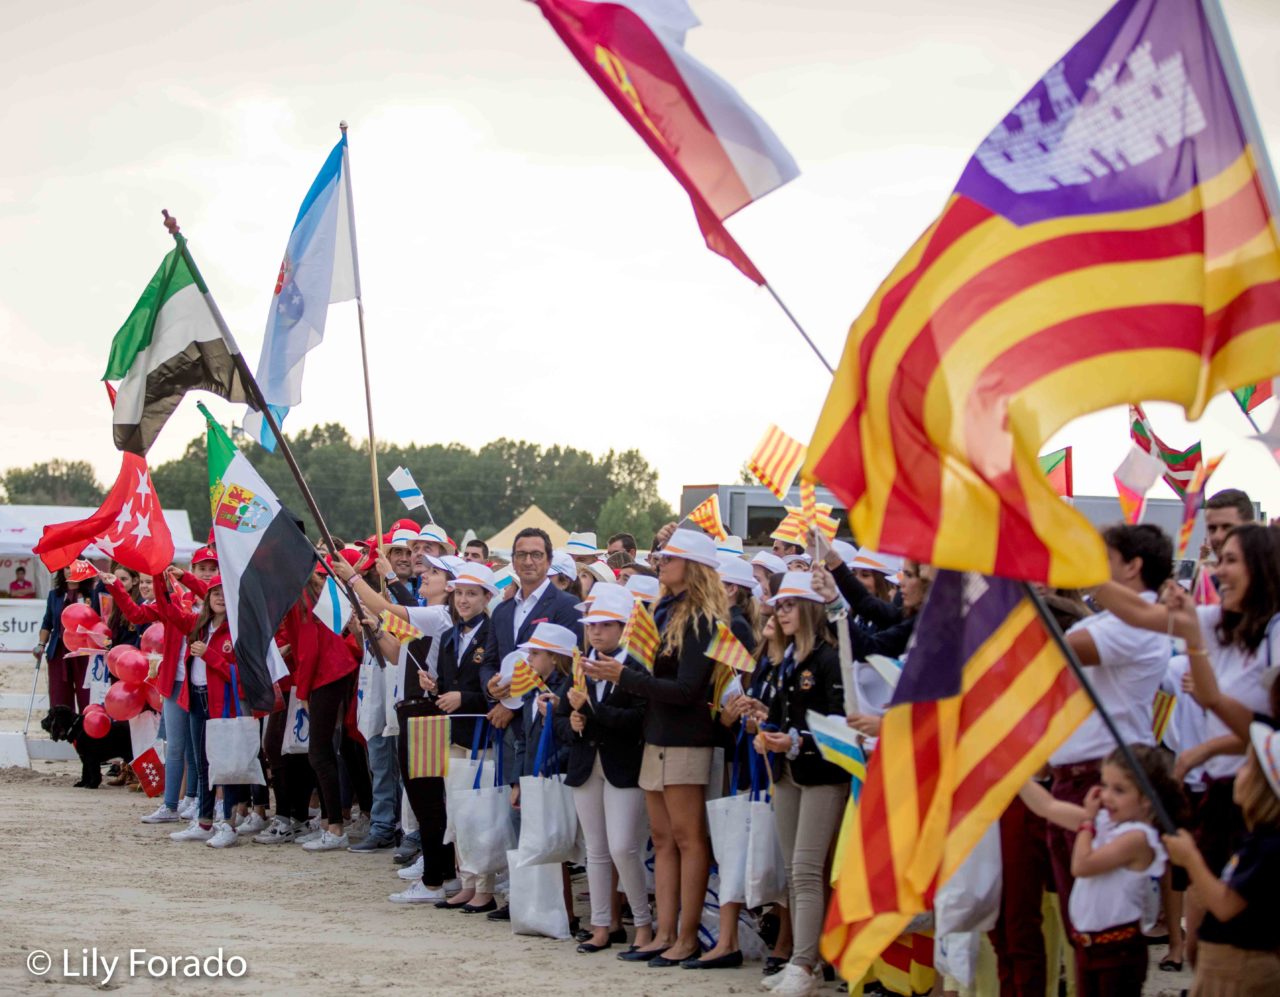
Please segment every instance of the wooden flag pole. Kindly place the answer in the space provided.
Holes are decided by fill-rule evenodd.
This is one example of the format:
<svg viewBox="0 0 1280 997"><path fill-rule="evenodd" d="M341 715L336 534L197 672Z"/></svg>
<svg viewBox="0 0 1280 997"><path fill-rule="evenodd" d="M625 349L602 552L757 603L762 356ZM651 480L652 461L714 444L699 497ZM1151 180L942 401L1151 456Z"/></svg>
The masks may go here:
<svg viewBox="0 0 1280 997"><path fill-rule="evenodd" d="M1150 802L1157 821L1163 833L1175 835L1177 828L1129 746L1122 738L1116 726L1087 677L1084 666L1066 640L1063 632L1037 589L1031 583L1022 582L1023 590L1034 606L1043 624L1079 682L1121 752L1137 786Z"/></svg>
<svg viewBox="0 0 1280 997"><path fill-rule="evenodd" d="M207 287L180 231L177 219L169 214L167 210L162 210L165 226L175 240L217 327L232 356L236 369L270 430L279 444L281 452L319 529L331 556L339 556L338 547L326 524L314 497L277 422L218 307ZM380 666L386 668L386 663L371 629L361 620L361 626L367 645L371 646ZM344 585L353 606L361 605L352 585L344 581Z"/></svg>
<svg viewBox="0 0 1280 997"><path fill-rule="evenodd" d="M380 482L377 463L376 438L374 428L364 314L359 272L358 256L348 143L344 148L343 159L343 172L347 201L348 221L351 234L351 246L361 353L366 401L372 493L378 556L384 556L383 529L379 489ZM346 139L348 126L344 119L338 124L342 135ZM379 580L380 589L385 592L385 582L380 573Z"/></svg>

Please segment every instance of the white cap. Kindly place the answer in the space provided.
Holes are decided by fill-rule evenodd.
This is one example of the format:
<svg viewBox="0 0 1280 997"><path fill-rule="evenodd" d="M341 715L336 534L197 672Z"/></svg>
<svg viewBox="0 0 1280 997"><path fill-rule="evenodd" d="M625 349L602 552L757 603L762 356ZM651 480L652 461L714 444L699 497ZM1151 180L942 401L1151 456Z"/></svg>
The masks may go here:
<svg viewBox="0 0 1280 997"><path fill-rule="evenodd" d="M1257 756L1258 763L1273 793L1280 797L1280 738L1275 730L1266 724L1255 722L1250 724L1250 738Z"/></svg>
<svg viewBox="0 0 1280 997"><path fill-rule="evenodd" d="M579 565L579 570L583 570L587 571L593 575L597 583L615 583L617 578L616 574L613 571L604 561L596 561L589 564ZM592 591L594 594L594 586Z"/></svg>
<svg viewBox="0 0 1280 997"><path fill-rule="evenodd" d="M565 627L548 622L542 622L537 624L528 641L518 646L520 651L544 650L571 658L578 643L573 631Z"/></svg>
<svg viewBox="0 0 1280 997"><path fill-rule="evenodd" d="M562 550L553 553L548 574L557 574L570 579L577 579L577 564L573 560L572 556Z"/></svg>
<svg viewBox="0 0 1280 997"><path fill-rule="evenodd" d="M465 585L479 586L491 595L496 595L498 591L493 572L488 566L481 563L465 562L460 559L450 558L461 562L454 576L453 583L454 587Z"/></svg>
<svg viewBox="0 0 1280 997"><path fill-rule="evenodd" d="M428 523L420 529L417 539L429 542L438 543L449 548L450 545L447 534L444 529L437 524L433 523Z"/></svg>
<svg viewBox="0 0 1280 997"><path fill-rule="evenodd" d="M446 573L452 578L454 574L454 569L445 559L437 557L434 555L424 555L424 560L431 566Z"/></svg>
<svg viewBox="0 0 1280 997"><path fill-rule="evenodd" d="M739 537L734 535L730 535L717 543L717 552L720 554L730 554L739 557L743 556L743 540Z"/></svg>
<svg viewBox="0 0 1280 997"><path fill-rule="evenodd" d="M750 563L753 565L761 565L771 574L784 573L786 570L786 564L781 558L769 551L759 551L752 559Z"/></svg>
<svg viewBox="0 0 1280 997"><path fill-rule="evenodd" d="M718 570L723 582L754 590L758 586L750 564L738 557L722 554Z"/></svg>
<svg viewBox="0 0 1280 997"><path fill-rule="evenodd" d="M859 550L854 545L842 540L832 540L831 547L845 565L851 568L853 567L853 562Z"/></svg>
<svg viewBox="0 0 1280 997"><path fill-rule="evenodd" d="M790 568L794 563L799 562L807 566L812 565L812 558L806 553L798 553L796 554L788 555L784 560L787 567Z"/></svg>
<svg viewBox="0 0 1280 997"><path fill-rule="evenodd" d="M631 592L618 583L600 583L593 586L589 604L582 619L583 624L596 623L617 623L625 625L630 616L635 600Z"/></svg>
<svg viewBox="0 0 1280 997"><path fill-rule="evenodd" d="M849 565L852 570L872 570L888 576L896 575L903 567L901 558L891 555L884 554L865 548L860 548Z"/></svg>
<svg viewBox="0 0 1280 997"><path fill-rule="evenodd" d="M776 606L780 601L799 599L822 603L824 599L813 590L813 575L809 572L793 572L789 571L785 575L775 596L768 600L770 605Z"/></svg>
<svg viewBox="0 0 1280 997"><path fill-rule="evenodd" d="M687 529L676 529L665 545L655 553L667 557L676 557L713 568L718 568L719 562L714 542L711 537L701 532Z"/></svg>
<svg viewBox="0 0 1280 997"><path fill-rule="evenodd" d="M415 540L419 538L419 534L411 530L401 528L394 531L391 538L391 541L388 547L408 547Z"/></svg>
<svg viewBox="0 0 1280 997"><path fill-rule="evenodd" d="M647 604L658 599L660 595L660 586L657 579L650 576L636 574L627 580L625 587L633 596L637 600Z"/></svg>
<svg viewBox="0 0 1280 997"><path fill-rule="evenodd" d="M470 563L455 555L444 555L439 560L443 562L450 574L456 577L459 571L466 565Z"/></svg>
<svg viewBox="0 0 1280 997"><path fill-rule="evenodd" d="M592 532L585 532L579 533L575 532L570 534L566 544L566 550L573 556L595 555L601 553L597 545L596 534Z"/></svg>

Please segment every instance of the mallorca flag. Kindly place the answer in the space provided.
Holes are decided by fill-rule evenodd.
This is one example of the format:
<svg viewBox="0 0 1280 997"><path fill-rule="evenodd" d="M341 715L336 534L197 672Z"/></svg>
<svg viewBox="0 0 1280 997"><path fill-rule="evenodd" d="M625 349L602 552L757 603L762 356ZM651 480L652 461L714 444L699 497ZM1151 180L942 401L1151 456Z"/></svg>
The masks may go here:
<svg viewBox="0 0 1280 997"><path fill-rule="evenodd" d="M349 201L346 171L347 141L345 133L330 153L301 204L274 287L256 378L279 426L291 407L301 403L301 385L306 354L323 340L329 304L360 298L352 206ZM269 451L275 450L276 440L261 413L248 412L243 427Z"/></svg>
<svg viewBox="0 0 1280 997"><path fill-rule="evenodd" d="M688 514L687 518L709 535L718 540L724 540L729 534L722 523L718 495L713 493Z"/></svg>
<svg viewBox="0 0 1280 997"><path fill-rule="evenodd" d="M867 770L856 812L842 833L833 894L822 942L822 954L850 981L856 983L916 915L931 908L935 891L951 876L1018 791L1088 714L1092 707L1020 585L1010 580L942 571L934 581Z"/></svg>
<svg viewBox="0 0 1280 997"><path fill-rule="evenodd" d="M72 564L91 542L101 553L129 569L146 574L160 574L173 560L175 548L144 458L134 453L125 453L117 480L97 511L85 520L45 526L40 540L33 549L51 573Z"/></svg>
<svg viewBox="0 0 1280 997"><path fill-rule="evenodd" d="M287 611L297 602L318 557L299 524L222 430L206 413L208 427L207 440L213 529L232 639L245 697L254 709L272 711L276 699L272 681L288 673L273 638Z"/></svg>
<svg viewBox="0 0 1280 997"><path fill-rule="evenodd" d="M805 459L805 447L775 425L770 425L764 436L757 445L748 462L748 470L781 501L785 500L793 482Z"/></svg>
<svg viewBox="0 0 1280 997"><path fill-rule="evenodd" d="M1072 447L1069 446L1039 457L1039 466L1058 495L1064 497L1070 497L1074 495L1073 482Z"/></svg>
<svg viewBox="0 0 1280 997"><path fill-rule="evenodd" d="M708 248L726 258L758 285L766 281L722 224L732 214L797 176L800 170L768 126L727 83L689 55L684 49L685 33L700 23L684 0L536 0L545 17L588 74L689 194Z"/></svg>
<svg viewBox="0 0 1280 997"><path fill-rule="evenodd" d="M1140 405L1130 405L1130 427L1131 437L1136 446L1160 460L1164 464L1163 478L1180 499L1185 499L1188 487L1202 461L1201 443L1197 442L1187 450L1178 450L1169 446L1156 435L1149 419Z"/></svg>
<svg viewBox="0 0 1280 997"><path fill-rule="evenodd" d="M864 545L942 567L1080 588L1109 578L1104 544L1080 513L1059 499L1035 463L1041 444L1071 419L1108 406L1149 398L1174 401L1196 420L1214 395L1280 372L1280 248L1256 164L1266 159L1217 4L1213 0L1120 0L1032 89L978 147L939 218L904 256L853 325L813 440L807 466L847 507L853 532Z"/></svg>
<svg viewBox="0 0 1280 997"><path fill-rule="evenodd" d="M207 299L209 292L200 275L189 266L183 253L185 238L175 233L176 247L168 253L122 327L115 333L103 381L122 380L113 403L114 442L118 449L144 455L186 392L195 388L210 391L232 402L250 402L232 355L215 322Z"/></svg>

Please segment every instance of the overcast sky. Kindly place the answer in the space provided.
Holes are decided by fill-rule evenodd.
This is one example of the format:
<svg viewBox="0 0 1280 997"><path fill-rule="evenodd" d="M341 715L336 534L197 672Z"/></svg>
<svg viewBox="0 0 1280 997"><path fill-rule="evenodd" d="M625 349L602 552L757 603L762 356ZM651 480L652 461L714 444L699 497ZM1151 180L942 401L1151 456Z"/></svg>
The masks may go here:
<svg viewBox="0 0 1280 997"><path fill-rule="evenodd" d="M278 265L302 197L347 118L378 437L399 442L480 444L502 435L592 450L637 447L660 469L662 494L675 503L683 484L730 481L769 421L807 441L829 378L766 293L703 247L687 197L579 67L532 4L509 0L226 3L203 5L43 2L8 23L0 90L7 146L0 172L0 426L0 468L54 458L89 459L105 484L119 469L101 377L110 341L171 243L161 226L160 208L174 212L242 348L255 366ZM976 145L1034 81L1110 6L1103 0L880 0L694 0L701 21L687 48L731 82L775 130L801 166L801 177L735 216L729 226L830 359L837 360L849 325L885 274L939 210ZM302 405L289 415L288 431L333 419L366 436L354 303L331 309L325 343L309 358ZM1280 474L1229 397L1216 400L1199 426L1187 426L1171 405L1149 408L1167 442L1229 453L1214 483L1243 485L1280 513ZM1275 0L1223 0L1270 147L1280 147L1280 11ZM1122 408L1072 423L1054 442L1075 444L1077 492L1112 494L1111 475L1129 445ZM151 450L153 464L176 457L202 425L189 397ZM244 410L203 395L217 416L239 420Z"/></svg>

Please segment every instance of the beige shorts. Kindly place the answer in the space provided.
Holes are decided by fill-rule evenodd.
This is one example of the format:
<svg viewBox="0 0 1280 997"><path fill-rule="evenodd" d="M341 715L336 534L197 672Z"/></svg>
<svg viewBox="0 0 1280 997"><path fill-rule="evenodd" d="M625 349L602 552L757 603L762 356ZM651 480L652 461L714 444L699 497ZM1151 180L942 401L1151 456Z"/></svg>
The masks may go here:
<svg viewBox="0 0 1280 997"><path fill-rule="evenodd" d="M709 784L713 749L709 747L668 747L645 744L639 778L639 787L646 791L657 792L670 785L705 785Z"/></svg>

